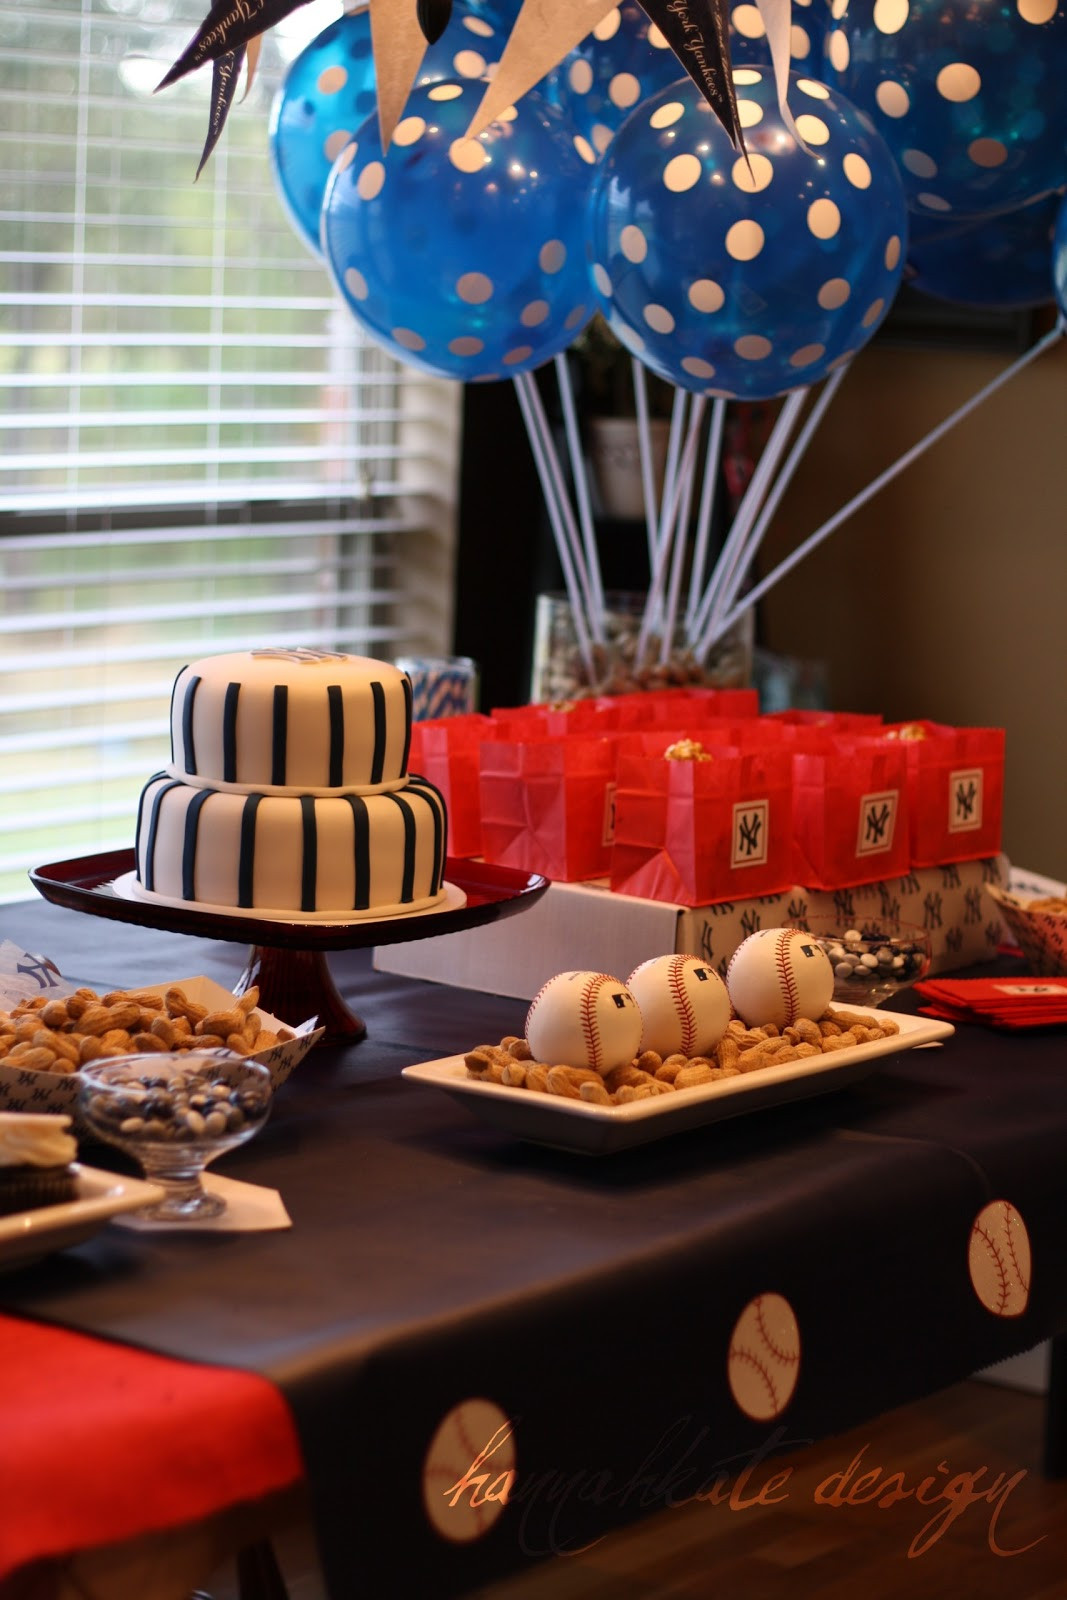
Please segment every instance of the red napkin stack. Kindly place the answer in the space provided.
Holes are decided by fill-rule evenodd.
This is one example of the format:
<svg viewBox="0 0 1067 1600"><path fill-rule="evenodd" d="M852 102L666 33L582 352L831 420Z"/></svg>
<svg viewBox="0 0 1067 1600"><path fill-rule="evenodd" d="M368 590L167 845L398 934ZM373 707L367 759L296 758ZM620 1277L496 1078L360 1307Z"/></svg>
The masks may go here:
<svg viewBox="0 0 1067 1600"><path fill-rule="evenodd" d="M1067 978L1024 977L951 980L927 979L914 984L916 992L930 1003L919 1008L923 1013L946 1021L961 1022L975 1021L1006 1030L1067 1025Z"/></svg>

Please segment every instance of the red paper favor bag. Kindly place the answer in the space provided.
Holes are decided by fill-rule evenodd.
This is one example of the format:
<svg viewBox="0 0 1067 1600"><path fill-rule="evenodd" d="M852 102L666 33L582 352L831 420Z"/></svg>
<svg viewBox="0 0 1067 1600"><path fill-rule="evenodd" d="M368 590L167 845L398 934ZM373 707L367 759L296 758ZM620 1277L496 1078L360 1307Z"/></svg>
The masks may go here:
<svg viewBox="0 0 1067 1600"><path fill-rule="evenodd" d="M717 747L706 761L631 756L621 750L615 802L615 841L611 856L611 888L619 893L693 906L775 893L791 885L791 757L785 749L747 752Z"/></svg>
<svg viewBox="0 0 1067 1600"><path fill-rule="evenodd" d="M808 748L794 754L793 824L795 853L794 881L809 888L834 889L904 875L910 866L907 757L904 748L878 739L829 738L822 750Z"/></svg>
<svg viewBox="0 0 1067 1600"><path fill-rule="evenodd" d="M491 717L502 736L515 739L552 736L563 737L578 733L600 735L614 730L618 721L612 702L587 699L559 705L537 703L517 707L493 708Z"/></svg>
<svg viewBox="0 0 1067 1600"><path fill-rule="evenodd" d="M425 777L439 789L445 801L448 819L448 855L471 858L481 853L479 774L479 751L482 740L494 732L489 717L473 713L413 722L408 769Z"/></svg>
<svg viewBox="0 0 1067 1600"><path fill-rule="evenodd" d="M566 882L608 875L613 821L613 795L616 766L616 739L575 736L562 739L504 739L482 742L480 760L481 832L483 856L489 863L517 867Z"/></svg>
<svg viewBox="0 0 1067 1600"><path fill-rule="evenodd" d="M755 689L729 688L672 687L631 693L599 699L596 705L613 708L620 730L654 729L692 720L755 718L758 712L758 693Z"/></svg>
<svg viewBox="0 0 1067 1600"><path fill-rule="evenodd" d="M911 862L916 867L994 856L1001 848L1005 734L1002 728L958 728L930 723L897 725L886 730L886 738L900 742L907 754L911 825Z"/></svg>
<svg viewBox="0 0 1067 1600"><path fill-rule="evenodd" d="M790 727L823 729L833 733L858 735L867 733L876 734L882 732L883 720L880 713L865 713L839 712L809 708L790 708L767 713L767 719L782 723Z"/></svg>

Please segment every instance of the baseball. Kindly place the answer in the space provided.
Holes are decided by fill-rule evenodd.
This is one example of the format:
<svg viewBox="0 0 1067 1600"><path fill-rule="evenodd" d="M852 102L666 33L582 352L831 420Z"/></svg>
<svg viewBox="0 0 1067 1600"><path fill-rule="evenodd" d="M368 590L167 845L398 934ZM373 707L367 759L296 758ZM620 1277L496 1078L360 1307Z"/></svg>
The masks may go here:
<svg viewBox="0 0 1067 1600"><path fill-rule="evenodd" d="M727 1365L728 1380L735 1402L746 1415L757 1420L769 1420L781 1414L791 1398L799 1375L800 1339L795 1315L789 1301L775 1293L763 1293L748 1303L739 1318L730 1340Z"/></svg>
<svg viewBox="0 0 1067 1600"><path fill-rule="evenodd" d="M670 954L653 958L639 965L629 977L626 985L636 1001L643 1021L639 1049L654 1051L664 1057L678 1052L690 1057L709 1054L722 1039L731 1016L730 998L723 980L707 963L692 955Z"/></svg>
<svg viewBox="0 0 1067 1600"><path fill-rule="evenodd" d="M544 985L533 1001L526 1018L525 1035L534 1059L545 1063L589 1068L604 1074L631 1061L638 1052L642 1023L637 1003L627 987L614 977L585 970L560 973Z"/></svg>
<svg viewBox="0 0 1067 1600"><path fill-rule="evenodd" d="M804 930L788 927L760 930L745 939L732 956L727 968L726 983L733 1008L749 1028L772 1022L780 1028L794 1024L800 1017L818 1021L831 1003L834 985L833 969L828 957Z"/></svg>
<svg viewBox="0 0 1067 1600"><path fill-rule="evenodd" d="M499 1407L487 1398L472 1398L453 1407L442 1420L429 1445L422 1467L422 1497L427 1517L438 1534L454 1543L466 1543L482 1537L501 1514L515 1481L516 1452L511 1422Z"/></svg>
<svg viewBox="0 0 1067 1600"><path fill-rule="evenodd" d="M1031 1265L1031 1251L1027 1229L1018 1211L1008 1201L998 1200L990 1203L981 1210L973 1223L969 1242L968 1263L972 1284L982 1304L995 1315L1006 1317L1018 1316L1026 1309L1029 1297Z"/></svg>

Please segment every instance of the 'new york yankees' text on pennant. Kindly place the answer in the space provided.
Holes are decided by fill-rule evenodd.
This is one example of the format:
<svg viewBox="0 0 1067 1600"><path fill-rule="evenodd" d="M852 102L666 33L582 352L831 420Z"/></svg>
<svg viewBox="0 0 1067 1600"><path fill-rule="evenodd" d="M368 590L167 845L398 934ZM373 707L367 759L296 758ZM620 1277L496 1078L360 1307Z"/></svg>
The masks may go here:
<svg viewBox="0 0 1067 1600"><path fill-rule="evenodd" d="M243 99L247 97L253 83L262 48L262 35L256 35L249 43L214 60L208 134L194 180L199 178L219 139L235 96L243 61L246 69L246 79Z"/></svg>
<svg viewBox="0 0 1067 1600"><path fill-rule="evenodd" d="M195 176L198 180L220 137L238 86L241 69L246 56L246 45L241 45L212 61L213 68L208 133Z"/></svg>
<svg viewBox="0 0 1067 1600"><path fill-rule="evenodd" d="M735 148L744 152L744 142L732 76L728 36L728 0L639 0L648 17L660 30L678 59L692 79L728 134Z"/></svg>
<svg viewBox="0 0 1067 1600"><path fill-rule="evenodd" d="M234 51L288 16L308 0L216 0L193 40L160 81L157 90L168 86L206 63Z"/></svg>

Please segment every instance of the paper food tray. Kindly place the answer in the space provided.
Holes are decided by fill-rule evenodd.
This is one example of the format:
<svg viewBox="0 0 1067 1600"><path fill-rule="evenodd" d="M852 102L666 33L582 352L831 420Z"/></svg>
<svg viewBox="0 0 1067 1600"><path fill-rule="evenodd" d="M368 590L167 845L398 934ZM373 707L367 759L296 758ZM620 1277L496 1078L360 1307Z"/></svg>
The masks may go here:
<svg viewBox="0 0 1067 1600"><path fill-rule="evenodd" d="M0 1110L61 1113L77 1116L79 1077L76 1071L68 1074L22 1069L0 1064ZM325 1031L315 1026L317 1019L312 1018L291 1029L294 1037L255 1054L252 1058L268 1067L274 1091L278 1089ZM174 984L183 989L190 1000L214 1010L232 1006L235 1000L233 993L206 976L194 976L131 989L130 995L161 995ZM257 1007L254 1012L267 1030L276 1031L290 1026ZM58 998L74 990L66 983L51 992Z"/></svg>

